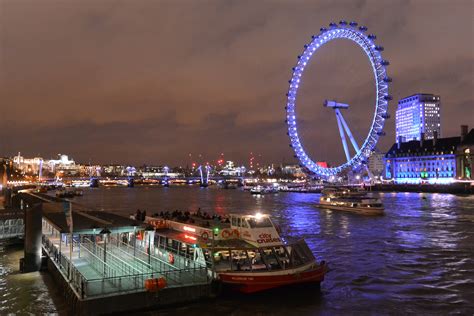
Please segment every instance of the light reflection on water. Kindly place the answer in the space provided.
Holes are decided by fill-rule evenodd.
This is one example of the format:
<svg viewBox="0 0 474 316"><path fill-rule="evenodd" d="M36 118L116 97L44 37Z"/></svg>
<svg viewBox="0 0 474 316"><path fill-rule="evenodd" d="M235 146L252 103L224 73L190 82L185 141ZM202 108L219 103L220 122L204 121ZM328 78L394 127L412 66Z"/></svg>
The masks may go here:
<svg viewBox="0 0 474 316"><path fill-rule="evenodd" d="M356 314L361 312L374 314L425 313L443 314L454 312L465 314L474 314L474 198L444 194L394 193L373 194L381 197L386 207L386 215L378 217L365 217L336 211L320 210L314 206L320 196L313 194L281 193L259 197L237 190L184 188L113 188L103 188L87 190L84 197L77 200L86 204L125 215L135 212L137 208L144 209L150 214L161 211L186 210L196 211L199 206L202 211L224 213L260 212L271 213L278 221L283 231L288 234L305 238L317 258L328 262L331 270L322 285L321 294L310 291L281 291L269 294L261 294L250 297L226 296L215 302L198 303L161 311L166 314L182 314L227 313L239 315L258 314ZM0 276L0 287L4 282L5 276Z"/></svg>

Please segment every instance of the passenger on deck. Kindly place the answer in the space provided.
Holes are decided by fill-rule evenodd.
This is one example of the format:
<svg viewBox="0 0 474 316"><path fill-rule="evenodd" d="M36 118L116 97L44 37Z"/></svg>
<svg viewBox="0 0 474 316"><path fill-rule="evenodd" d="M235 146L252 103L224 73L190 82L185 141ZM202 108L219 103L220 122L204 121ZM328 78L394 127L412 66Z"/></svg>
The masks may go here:
<svg viewBox="0 0 474 316"><path fill-rule="evenodd" d="M137 209L135 217L135 221L136 219L137 221L141 220L141 215L142 217L141 211L138 209Z"/></svg>

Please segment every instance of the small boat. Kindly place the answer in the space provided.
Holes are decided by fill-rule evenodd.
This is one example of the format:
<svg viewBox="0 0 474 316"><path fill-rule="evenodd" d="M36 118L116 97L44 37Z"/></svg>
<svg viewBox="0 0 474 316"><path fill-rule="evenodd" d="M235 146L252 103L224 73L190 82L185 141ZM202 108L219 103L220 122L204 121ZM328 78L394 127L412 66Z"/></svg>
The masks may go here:
<svg viewBox="0 0 474 316"><path fill-rule="evenodd" d="M231 214L229 219L218 221L191 215L186 220L170 219L159 217L146 217L144 222L156 228L154 234L155 245L169 262L179 260L180 253L186 253L196 260L203 260L211 276L227 288L244 293L252 293L282 287L304 284L313 284L318 285L323 281L328 268L324 261L318 262L304 240L295 238L281 236L278 226L274 224L269 215L258 213L254 215Z"/></svg>
<svg viewBox="0 0 474 316"><path fill-rule="evenodd" d="M350 212L363 215L384 215L384 206L380 199L368 197L366 193L364 194L360 191L352 191L348 189L330 188L332 189L324 189L318 205L319 207L334 210L338 210Z"/></svg>
<svg viewBox="0 0 474 316"><path fill-rule="evenodd" d="M258 194L260 195L265 194L278 193L279 191L278 187L272 186L264 186L258 185L249 190L251 194Z"/></svg>

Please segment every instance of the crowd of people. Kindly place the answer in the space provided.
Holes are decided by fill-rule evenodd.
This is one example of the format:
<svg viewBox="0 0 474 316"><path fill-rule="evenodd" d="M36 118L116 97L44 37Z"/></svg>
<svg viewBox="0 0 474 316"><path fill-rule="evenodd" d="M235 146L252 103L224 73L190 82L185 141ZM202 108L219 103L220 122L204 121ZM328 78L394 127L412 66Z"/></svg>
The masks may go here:
<svg viewBox="0 0 474 316"><path fill-rule="evenodd" d="M171 220L175 220L180 222L193 224L198 219L206 220L207 225L210 226L210 220L217 222L226 223L231 223L228 217L215 214L212 215L206 212L202 212L200 207L197 211L192 213L188 211L182 211L176 210L172 212L167 211L153 214L154 217L159 217L165 219ZM146 211L141 211L139 208L136 213L135 218L138 221L144 221L146 216Z"/></svg>

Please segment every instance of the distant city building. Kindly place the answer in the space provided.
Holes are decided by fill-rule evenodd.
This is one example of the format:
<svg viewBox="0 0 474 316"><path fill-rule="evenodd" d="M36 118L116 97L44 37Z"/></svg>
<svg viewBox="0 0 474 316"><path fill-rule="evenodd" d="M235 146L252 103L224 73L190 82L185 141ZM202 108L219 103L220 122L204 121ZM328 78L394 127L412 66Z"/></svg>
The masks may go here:
<svg viewBox="0 0 474 316"><path fill-rule="evenodd" d="M374 177L379 177L383 175L383 173L385 165L384 163L385 153L379 153L373 152L370 156L368 160L368 164L367 165L370 172Z"/></svg>
<svg viewBox="0 0 474 316"><path fill-rule="evenodd" d="M144 178L157 178L162 177L177 178L182 177L185 175L183 173L179 172L174 172L167 166L143 166L137 171L137 175L141 176Z"/></svg>
<svg viewBox="0 0 474 316"><path fill-rule="evenodd" d="M220 174L224 176L241 176L245 174L246 170L247 169L243 166L239 166L241 167L235 166L235 165L233 161L226 161L226 165L219 171Z"/></svg>
<svg viewBox="0 0 474 316"><path fill-rule="evenodd" d="M15 168L16 168L24 174L34 175L38 175L40 172L40 168L42 168L43 163L44 159L39 157L31 158L26 158L22 156L21 157L21 153L17 153L19 154L13 158L13 163Z"/></svg>
<svg viewBox="0 0 474 316"><path fill-rule="evenodd" d="M81 170L81 166L80 165L76 165L75 161L71 159L66 155L62 154L59 154L59 159L55 160L54 159L47 161L46 162L46 163L49 167L49 171L56 174L58 176L74 176L79 175Z"/></svg>
<svg viewBox="0 0 474 316"><path fill-rule="evenodd" d="M8 174L8 172L11 166L11 160L7 158L0 158L0 191L5 187L7 186ZM1 207L1 203L0 205Z"/></svg>
<svg viewBox="0 0 474 316"><path fill-rule="evenodd" d="M392 180L396 183L416 184L423 183L443 184L452 182L456 180L470 180L474 179L472 174L474 159L474 128L469 133L467 125L461 126L461 137L438 138L436 137L431 140L421 138L420 142L415 140L402 143L395 143L387 153L384 160L385 166L385 179Z"/></svg>
<svg viewBox="0 0 474 316"><path fill-rule="evenodd" d="M283 174L292 176L297 178L306 177L306 175L303 170L303 169L300 165L294 164L290 164L292 165L283 165L281 169Z"/></svg>
<svg viewBox="0 0 474 316"><path fill-rule="evenodd" d="M440 99L440 97L432 94L416 94L400 100L398 103L398 107L396 113L396 142L406 142L414 140L420 140L423 133L425 138L426 139L433 139L436 133L439 139L441 136Z"/></svg>
<svg viewBox="0 0 474 316"><path fill-rule="evenodd" d="M109 165L104 165L102 168L103 176L125 176L126 174L126 167L128 166L123 165L111 164Z"/></svg>

